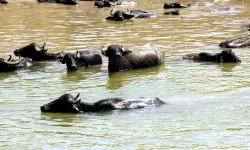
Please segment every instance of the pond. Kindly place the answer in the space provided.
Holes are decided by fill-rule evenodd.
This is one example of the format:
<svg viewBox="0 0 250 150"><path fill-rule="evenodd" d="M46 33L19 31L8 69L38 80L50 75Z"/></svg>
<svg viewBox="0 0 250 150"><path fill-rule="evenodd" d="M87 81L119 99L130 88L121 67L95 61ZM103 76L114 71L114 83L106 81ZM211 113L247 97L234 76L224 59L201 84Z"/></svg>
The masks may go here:
<svg viewBox="0 0 250 150"><path fill-rule="evenodd" d="M55 61L41 63L28 69L7 73L0 73L0 131L0 149L186 149L248 149L250 145L250 103L249 99L250 81L250 48L232 49L241 60L242 64L224 63L203 63L183 60L182 56L186 54L203 52L216 53L222 50L218 45L223 41L250 34L240 26L250 24L250 1L238 0L214 0L210 6L181 9L181 15L177 16L161 15L168 10L163 9L164 0L137 0L138 6L120 6L112 7L116 10L141 9L160 15L156 18L127 20L120 22L114 22L105 20L112 8L94 8L92 1L82 1L77 5L71 6L52 4L40 4L35 0L9 0L9 4L0 6L0 57L7 57L14 50L34 42L40 45L46 42L49 52L56 52L87 49L101 51L102 45L106 47L111 44L121 44L130 49L135 50L161 49L165 51L165 64L155 67L124 72L108 73L108 58L103 57L104 63L101 65L79 70L75 72L67 72L66 66ZM40 106L55 99L65 93L80 94L83 102L94 102L105 98L118 97L126 98L157 97L165 101L167 105L155 108L124 111L116 111L101 113L66 114L58 113L40 113ZM214 11L226 7L233 8L228 11ZM190 0L179 0L183 4L188 4Z"/></svg>

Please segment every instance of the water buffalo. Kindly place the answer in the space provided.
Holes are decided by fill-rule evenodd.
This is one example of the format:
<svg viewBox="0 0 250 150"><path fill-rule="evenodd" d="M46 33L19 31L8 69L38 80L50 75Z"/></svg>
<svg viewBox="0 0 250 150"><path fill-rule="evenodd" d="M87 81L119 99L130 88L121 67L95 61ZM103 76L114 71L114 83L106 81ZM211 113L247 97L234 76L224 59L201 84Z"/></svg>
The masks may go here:
<svg viewBox="0 0 250 150"><path fill-rule="evenodd" d="M148 12L147 11L139 10L128 10L127 8L127 12L121 11L117 11L113 14L112 15L113 8L110 13L110 16L106 18L107 20L122 21L125 19L138 18L145 18L156 17L156 15Z"/></svg>
<svg viewBox="0 0 250 150"><path fill-rule="evenodd" d="M147 11L141 10L128 10L127 8L127 10L130 15L134 15L134 18L147 18L156 17L158 16L154 14Z"/></svg>
<svg viewBox="0 0 250 150"><path fill-rule="evenodd" d="M19 56L19 60L12 59L12 57L10 54L9 57L10 55L9 59L5 60L4 58L0 58L0 72L8 72L17 70L29 67L33 65L35 63L31 62L33 61L27 58L23 58L22 60Z"/></svg>
<svg viewBox="0 0 250 150"><path fill-rule="evenodd" d="M158 65L164 63L164 51L160 50L152 50L142 51L138 53L135 53L131 51L127 50L124 49L122 45L110 45L106 50L102 50L101 52L103 55L108 57L108 68L109 72L116 72L120 71L131 70L141 68L146 68Z"/></svg>
<svg viewBox="0 0 250 150"><path fill-rule="evenodd" d="M46 42L42 47L39 47L36 43L32 43L26 46L15 50L14 53L17 56L26 57L30 58L34 61L39 61L52 60L56 60L57 58L60 54L61 53L54 54L50 53L49 54L45 48L45 46Z"/></svg>
<svg viewBox="0 0 250 150"><path fill-rule="evenodd" d="M63 94L63 95L51 102L44 105L40 107L41 112L52 112L69 113L90 112L99 112L115 110L123 110L136 109L145 108L156 107L165 104L165 102L156 97L154 98L147 98L129 99L115 98L111 98L100 100L94 103L89 103L81 102L80 95L81 94L77 94L75 97L70 94Z"/></svg>
<svg viewBox="0 0 250 150"><path fill-rule="evenodd" d="M130 19L134 17L134 15L130 15L130 14L123 11L117 11L113 14L112 15L113 8L110 12L110 16L105 18L108 20L121 21L123 21L125 19Z"/></svg>
<svg viewBox="0 0 250 150"><path fill-rule="evenodd" d="M77 4L77 0L37 0L38 2L43 3L56 3L70 5L76 5Z"/></svg>
<svg viewBox="0 0 250 150"><path fill-rule="evenodd" d="M83 50L85 51L78 51L75 53L68 53L63 56L59 56L58 58L62 64L66 64L67 68L67 70L74 71L80 68L87 67L94 65L102 64L102 59L99 53L95 51Z"/></svg>
<svg viewBox="0 0 250 150"><path fill-rule="evenodd" d="M117 4L113 4L108 1L110 0L96 0L94 4L94 6L99 7L97 8L109 7L114 6Z"/></svg>
<svg viewBox="0 0 250 150"><path fill-rule="evenodd" d="M215 62L233 62L240 63L241 61L234 53L232 50L224 50L219 53L213 54L202 52L203 53L193 54L187 54L187 55L183 57L183 59L187 59L197 61Z"/></svg>
<svg viewBox="0 0 250 150"><path fill-rule="evenodd" d="M220 43L219 46L225 48L235 48L246 47L250 46L250 35L246 35L248 36L241 37L231 40L228 41L228 40L225 41Z"/></svg>
<svg viewBox="0 0 250 150"><path fill-rule="evenodd" d="M7 0L0 0L0 4L7 4L8 3Z"/></svg>
<svg viewBox="0 0 250 150"><path fill-rule="evenodd" d="M187 8L187 6L184 6L182 5L178 2L173 2L171 3L164 3L163 9L164 8L165 9L178 8Z"/></svg>
<svg viewBox="0 0 250 150"><path fill-rule="evenodd" d="M179 10L176 10L172 11L164 12L164 15L180 15L180 11Z"/></svg>

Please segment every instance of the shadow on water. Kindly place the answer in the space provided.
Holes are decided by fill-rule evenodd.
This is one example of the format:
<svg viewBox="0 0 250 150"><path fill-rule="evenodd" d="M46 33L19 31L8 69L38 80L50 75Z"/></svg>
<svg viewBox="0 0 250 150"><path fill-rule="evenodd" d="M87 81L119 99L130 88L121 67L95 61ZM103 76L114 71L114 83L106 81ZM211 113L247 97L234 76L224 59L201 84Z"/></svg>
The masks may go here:
<svg viewBox="0 0 250 150"><path fill-rule="evenodd" d="M132 70L130 71L109 73L108 84L107 82L106 88L110 90L115 90L123 86L127 83L131 82L135 80L141 79L145 80L149 80L155 76L156 75L160 73L160 72L165 70L165 66L163 65L159 65L154 67L143 69Z"/></svg>

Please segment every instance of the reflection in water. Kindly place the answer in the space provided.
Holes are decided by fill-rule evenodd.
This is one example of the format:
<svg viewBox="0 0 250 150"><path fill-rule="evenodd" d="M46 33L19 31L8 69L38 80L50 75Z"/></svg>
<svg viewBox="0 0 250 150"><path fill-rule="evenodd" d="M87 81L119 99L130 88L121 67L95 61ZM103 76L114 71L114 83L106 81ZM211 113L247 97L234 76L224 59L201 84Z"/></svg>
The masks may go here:
<svg viewBox="0 0 250 150"><path fill-rule="evenodd" d="M240 65L240 63L217 63L218 68L222 69L221 70L221 71L226 72L232 72L235 67Z"/></svg>
<svg viewBox="0 0 250 150"><path fill-rule="evenodd" d="M95 65L97 66L93 66L88 68L82 68L75 71L65 71L67 72L65 76L62 76L62 80L66 81L70 81L77 82L85 80L94 75L100 72L101 72L101 65Z"/></svg>
<svg viewBox="0 0 250 150"><path fill-rule="evenodd" d="M4 80L6 78L11 78L13 75L13 77L18 75L17 71L13 71L15 72L1 72L0 75L0 80Z"/></svg>
<svg viewBox="0 0 250 150"><path fill-rule="evenodd" d="M152 79L151 78L159 73L159 72L164 71L165 67L164 65L161 65L153 67L150 68L133 70L121 72L109 72L108 84L106 86L107 89L111 90L115 90L121 87L126 84L129 84L129 82L135 81L139 79L148 80L148 81Z"/></svg>

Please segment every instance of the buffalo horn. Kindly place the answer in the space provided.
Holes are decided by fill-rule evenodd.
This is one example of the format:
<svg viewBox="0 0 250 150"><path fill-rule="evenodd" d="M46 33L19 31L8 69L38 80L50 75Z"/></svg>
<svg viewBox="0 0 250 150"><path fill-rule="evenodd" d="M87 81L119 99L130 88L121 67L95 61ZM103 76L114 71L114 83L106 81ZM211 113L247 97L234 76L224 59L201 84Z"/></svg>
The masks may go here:
<svg viewBox="0 0 250 150"><path fill-rule="evenodd" d="M76 53L76 57L79 58L80 58L80 53L77 49Z"/></svg>
<svg viewBox="0 0 250 150"><path fill-rule="evenodd" d="M122 51L125 51L125 49L122 44L121 47Z"/></svg>
<svg viewBox="0 0 250 150"><path fill-rule="evenodd" d="M80 95L80 93L78 93L74 99L77 99Z"/></svg>
<svg viewBox="0 0 250 150"><path fill-rule="evenodd" d="M80 95L80 93L78 93L76 97L72 99L69 99L69 102L73 104L76 104L80 102L81 100L82 99L78 99Z"/></svg>
<svg viewBox="0 0 250 150"><path fill-rule="evenodd" d="M113 10L113 8L110 12L110 15L113 16L115 14L112 14Z"/></svg>
<svg viewBox="0 0 250 150"><path fill-rule="evenodd" d="M43 47L42 45L41 49L44 50L46 43L44 42Z"/></svg>
<svg viewBox="0 0 250 150"><path fill-rule="evenodd" d="M19 61L17 62L11 62L7 60L8 61L4 60L3 61L4 63L14 65L18 65L21 61L21 57L19 55Z"/></svg>
<svg viewBox="0 0 250 150"><path fill-rule="evenodd" d="M8 62L11 61L12 57L12 55L9 55L9 59L7 60Z"/></svg>
<svg viewBox="0 0 250 150"><path fill-rule="evenodd" d="M127 8L127 14L131 13L130 12L129 8L128 10Z"/></svg>

